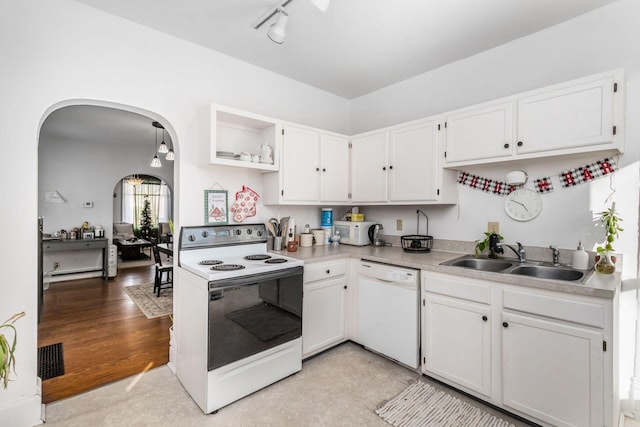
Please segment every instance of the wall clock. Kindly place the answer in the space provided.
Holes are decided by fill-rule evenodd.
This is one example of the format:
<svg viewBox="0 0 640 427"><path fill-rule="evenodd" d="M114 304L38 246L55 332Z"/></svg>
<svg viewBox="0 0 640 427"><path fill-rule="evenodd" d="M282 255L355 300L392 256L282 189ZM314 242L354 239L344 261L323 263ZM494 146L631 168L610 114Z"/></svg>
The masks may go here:
<svg viewBox="0 0 640 427"><path fill-rule="evenodd" d="M539 215L542 209L542 201L540 195L533 190L522 188L512 191L507 197L505 203L505 210L508 216L517 221L528 221L533 219Z"/></svg>

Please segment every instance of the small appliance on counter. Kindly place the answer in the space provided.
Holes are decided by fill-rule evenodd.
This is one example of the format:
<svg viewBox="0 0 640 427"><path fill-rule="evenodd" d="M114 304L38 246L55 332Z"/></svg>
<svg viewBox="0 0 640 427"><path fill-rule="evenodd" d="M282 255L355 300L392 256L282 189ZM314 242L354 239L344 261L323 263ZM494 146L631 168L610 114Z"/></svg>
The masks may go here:
<svg viewBox="0 0 640 427"><path fill-rule="evenodd" d="M383 231L382 233L383 228L382 224L374 224L369 227L368 231L368 235L372 245L375 246L385 246L385 242L383 238Z"/></svg>
<svg viewBox="0 0 640 427"><path fill-rule="evenodd" d="M358 246L363 246L368 245L371 243L369 239L368 230L376 223L363 221L364 222L342 221L334 221L334 233L338 233L340 236L340 243L343 244Z"/></svg>

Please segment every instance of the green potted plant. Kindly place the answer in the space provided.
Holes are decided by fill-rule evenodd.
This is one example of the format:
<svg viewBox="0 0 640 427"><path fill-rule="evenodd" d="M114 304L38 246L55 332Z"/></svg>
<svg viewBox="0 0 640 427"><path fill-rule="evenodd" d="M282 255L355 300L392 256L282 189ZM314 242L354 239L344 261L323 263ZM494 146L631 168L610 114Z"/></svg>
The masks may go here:
<svg viewBox="0 0 640 427"><path fill-rule="evenodd" d="M612 203L612 207L602 212L599 219L604 225L606 239L602 246L598 246L596 249L597 251L595 269L600 273L607 274L611 274L615 272L615 267L616 257L612 253L614 250L612 244L619 236L619 232L624 231L620 226L621 219L615 211L615 203Z"/></svg>
<svg viewBox="0 0 640 427"><path fill-rule="evenodd" d="M9 376L12 367L15 374L15 353L17 341L17 332L13 323L25 315L25 311L14 315L0 325L0 380L4 389L8 388ZM12 337L6 335L5 329L12 333Z"/></svg>
<svg viewBox="0 0 640 427"><path fill-rule="evenodd" d="M489 232L485 232L485 237L483 241L477 240L475 241L476 245L475 246L475 257L478 258L482 253L485 249L489 249L489 253L488 257L494 259L498 258L497 254L493 251L490 245L489 241L490 237L493 233ZM500 235L498 235L500 242L504 238Z"/></svg>

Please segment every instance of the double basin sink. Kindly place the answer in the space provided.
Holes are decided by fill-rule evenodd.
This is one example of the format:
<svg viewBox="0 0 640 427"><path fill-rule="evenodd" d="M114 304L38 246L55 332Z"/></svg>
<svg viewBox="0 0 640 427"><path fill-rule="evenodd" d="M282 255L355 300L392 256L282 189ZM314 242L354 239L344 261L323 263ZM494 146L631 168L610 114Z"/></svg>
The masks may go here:
<svg viewBox="0 0 640 427"><path fill-rule="evenodd" d="M473 255L466 255L455 259L441 263L440 265L459 267L481 271L504 274L528 276L540 279L571 281L571 282L586 281L591 270L579 270L564 266L558 266L548 263L533 261L528 261L520 262L516 260L481 258L477 258Z"/></svg>

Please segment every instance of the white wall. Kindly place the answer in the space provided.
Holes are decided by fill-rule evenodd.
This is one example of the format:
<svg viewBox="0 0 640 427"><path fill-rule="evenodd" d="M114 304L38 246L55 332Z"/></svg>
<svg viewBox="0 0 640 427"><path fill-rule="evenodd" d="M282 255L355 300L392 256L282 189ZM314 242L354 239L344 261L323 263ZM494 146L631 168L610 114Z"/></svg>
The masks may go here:
<svg viewBox="0 0 640 427"><path fill-rule="evenodd" d="M173 190L173 163L163 160L161 168L150 168L150 160L153 154L152 145L133 142L127 145L89 144L83 141L65 140L58 138L41 138L39 148L38 180L39 184L39 215L44 217L44 231L50 233L63 229L69 230L74 227L78 227L86 220L93 226L100 225L105 229L105 236L110 238L112 233L114 194L121 179L135 173L155 176L165 181ZM65 200L65 203L46 203L44 193L49 190L57 190ZM84 201L93 201L93 208L83 208Z"/></svg>
<svg viewBox="0 0 640 427"><path fill-rule="evenodd" d="M19 426L36 424L40 417L40 402L36 381L36 283L38 192L38 134L42 122L50 112L62 106L80 102L128 109L166 124L176 150L176 223L184 225L202 224L203 218L203 190L217 182L234 193L244 184L256 186L261 192L259 174L230 168L198 167L198 157L209 138L209 103L215 102L340 132L349 131L349 101L245 63L67 0L39 1L0 0L0 52L3 60L0 69L0 112L1 146L4 154L0 177L7 184L3 190L5 206L0 213L4 239L13 243L4 249L1 258L3 279L0 283L0 319L4 320L14 313L24 310L28 315L17 324L20 337L17 353L18 367L8 390L0 390L0 418L3 424Z"/></svg>

